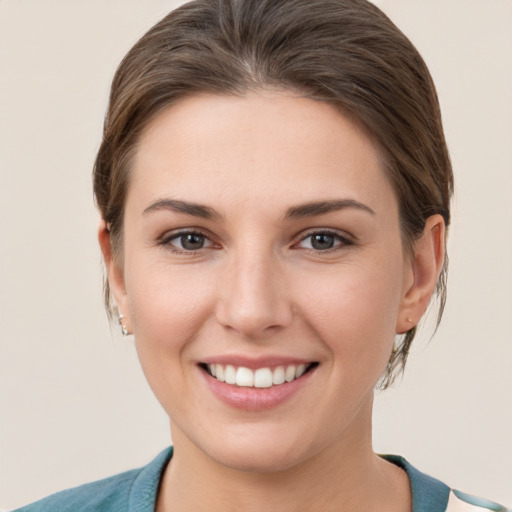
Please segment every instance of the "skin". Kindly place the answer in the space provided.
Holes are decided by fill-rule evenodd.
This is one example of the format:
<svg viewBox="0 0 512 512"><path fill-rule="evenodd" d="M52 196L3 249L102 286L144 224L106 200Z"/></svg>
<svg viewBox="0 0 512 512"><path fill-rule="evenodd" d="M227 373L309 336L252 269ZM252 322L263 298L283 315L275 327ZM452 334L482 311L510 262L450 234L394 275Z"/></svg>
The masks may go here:
<svg viewBox="0 0 512 512"><path fill-rule="evenodd" d="M409 482L404 472L373 454L371 439L371 419L374 387L386 367L396 333L403 333L418 321L427 306L442 265L444 226L441 216L430 217L411 254L404 252L395 193L381 166L380 153L367 135L334 107L285 92L260 91L243 97L200 95L187 98L161 112L144 131L134 160L125 211L122 261L113 259L107 227L101 225L99 237L115 299L129 331L134 333L140 361L152 389L170 417L175 455L165 472L156 510L221 510L328 511L375 510L406 511L411 509ZM217 398L208 387L201 361L228 356L255 358L273 356L298 358L318 364L298 391L278 406L255 411L230 406ZM308 203L337 200L358 202L334 210L305 216L289 215L291 209ZM203 205L215 211L212 219L157 206L168 199ZM191 230L204 236L201 249L186 250L176 233ZM317 248L310 234L331 233L333 248Z"/></svg>

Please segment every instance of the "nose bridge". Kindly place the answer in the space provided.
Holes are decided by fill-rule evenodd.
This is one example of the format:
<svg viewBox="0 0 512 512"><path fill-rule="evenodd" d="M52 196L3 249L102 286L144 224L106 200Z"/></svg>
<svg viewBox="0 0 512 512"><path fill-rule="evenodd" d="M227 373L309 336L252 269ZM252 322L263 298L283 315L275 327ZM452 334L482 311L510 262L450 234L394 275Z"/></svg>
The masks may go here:
<svg viewBox="0 0 512 512"><path fill-rule="evenodd" d="M261 336L269 330L285 326L291 321L292 311L287 295L284 276L281 270L281 264L271 248L262 247L261 244L246 244L234 250L229 262L229 268L222 286L221 300L219 301L217 315L219 322L228 327L247 337L253 338Z"/></svg>

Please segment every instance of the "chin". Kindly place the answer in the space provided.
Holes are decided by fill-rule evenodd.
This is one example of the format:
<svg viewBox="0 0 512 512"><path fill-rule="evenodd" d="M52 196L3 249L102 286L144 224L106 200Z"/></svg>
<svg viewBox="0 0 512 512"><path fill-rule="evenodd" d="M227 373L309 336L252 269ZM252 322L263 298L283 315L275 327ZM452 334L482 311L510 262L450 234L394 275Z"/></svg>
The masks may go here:
<svg viewBox="0 0 512 512"><path fill-rule="evenodd" d="M284 451L272 446L262 447L254 446L254 443L250 448L238 447L234 450L225 451L218 455L217 462L231 469L242 472L256 474L273 474L283 472L299 465L302 460L296 450L292 451Z"/></svg>
<svg viewBox="0 0 512 512"><path fill-rule="evenodd" d="M204 446L203 451L209 458L226 467L239 471L256 474L268 474L282 472L299 465L308 458L308 452L316 450L312 445L308 451L307 447L308 443L299 435L291 434L281 427L278 435L270 430L266 432L253 432L238 436L229 434L224 438L216 439L215 445Z"/></svg>

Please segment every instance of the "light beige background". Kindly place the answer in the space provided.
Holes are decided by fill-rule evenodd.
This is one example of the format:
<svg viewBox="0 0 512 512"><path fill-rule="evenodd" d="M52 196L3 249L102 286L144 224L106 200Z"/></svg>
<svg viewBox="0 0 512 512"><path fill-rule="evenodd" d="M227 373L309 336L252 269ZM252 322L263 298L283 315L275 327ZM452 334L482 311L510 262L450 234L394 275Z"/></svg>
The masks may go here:
<svg viewBox="0 0 512 512"><path fill-rule="evenodd" d="M0 0L0 508L17 506L61 489L143 464L170 443L167 420L143 379L131 342L110 331L101 303L101 265L95 237L97 218L92 199L90 172L99 141L110 80L118 61L141 34L179 2L166 0ZM402 454L420 468L463 490L512 505L512 331L512 1L504 0L382 0L378 3L414 42L427 60L437 83L457 181L454 221L450 242L451 260L450 292L444 322L430 345L425 339L416 346L403 382L376 399L375 450Z"/></svg>

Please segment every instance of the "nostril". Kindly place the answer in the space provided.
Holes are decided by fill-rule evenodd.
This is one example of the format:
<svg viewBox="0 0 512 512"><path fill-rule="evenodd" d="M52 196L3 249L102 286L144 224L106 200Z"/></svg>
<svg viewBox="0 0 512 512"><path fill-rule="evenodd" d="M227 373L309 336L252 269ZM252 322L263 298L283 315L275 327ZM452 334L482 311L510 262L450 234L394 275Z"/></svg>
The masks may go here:
<svg viewBox="0 0 512 512"><path fill-rule="evenodd" d="M219 299L216 306L216 320L225 327L253 340L290 324L292 317L292 309L286 286L276 268L274 259L267 254L261 254L255 255L252 247L249 255L244 251L237 253L230 270L218 287Z"/></svg>
<svg viewBox="0 0 512 512"><path fill-rule="evenodd" d="M219 308L216 315L218 322L226 328L244 336L250 339L255 339L275 332L291 323L292 316L291 312L285 311L286 307L284 304L278 305L269 303L259 304L254 303L250 305L246 302L244 305L240 304L232 304L228 305L224 304Z"/></svg>

